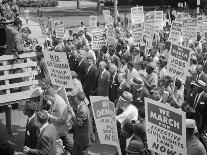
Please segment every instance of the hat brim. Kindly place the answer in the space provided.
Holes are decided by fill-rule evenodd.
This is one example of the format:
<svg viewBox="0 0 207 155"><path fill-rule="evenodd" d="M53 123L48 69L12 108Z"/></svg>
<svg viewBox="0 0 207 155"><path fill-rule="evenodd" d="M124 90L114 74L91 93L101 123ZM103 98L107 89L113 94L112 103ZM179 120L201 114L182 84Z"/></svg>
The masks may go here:
<svg viewBox="0 0 207 155"><path fill-rule="evenodd" d="M138 84L134 83L133 79L131 79L130 82L134 85L142 85L143 87L144 84L144 80L142 83Z"/></svg>
<svg viewBox="0 0 207 155"><path fill-rule="evenodd" d="M135 154L137 154L141 152L136 152L132 151L127 148L125 149L126 153Z"/></svg>
<svg viewBox="0 0 207 155"><path fill-rule="evenodd" d="M128 102L132 102L133 100L134 99L128 100L127 100L123 98L122 97L121 95L120 98L122 101Z"/></svg>

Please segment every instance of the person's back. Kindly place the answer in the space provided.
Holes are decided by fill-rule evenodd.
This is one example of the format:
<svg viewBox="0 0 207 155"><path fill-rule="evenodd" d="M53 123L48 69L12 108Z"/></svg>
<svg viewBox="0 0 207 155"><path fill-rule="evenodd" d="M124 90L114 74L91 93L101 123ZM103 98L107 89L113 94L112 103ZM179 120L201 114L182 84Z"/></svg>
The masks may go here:
<svg viewBox="0 0 207 155"><path fill-rule="evenodd" d="M206 155L206 151L205 148L198 138L194 137L194 138L187 142L187 155Z"/></svg>

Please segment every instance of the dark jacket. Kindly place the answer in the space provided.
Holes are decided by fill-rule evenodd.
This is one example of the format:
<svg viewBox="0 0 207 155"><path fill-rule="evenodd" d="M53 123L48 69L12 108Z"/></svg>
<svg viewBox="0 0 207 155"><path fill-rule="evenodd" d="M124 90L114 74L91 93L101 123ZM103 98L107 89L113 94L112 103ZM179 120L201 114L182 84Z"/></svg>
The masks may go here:
<svg viewBox="0 0 207 155"><path fill-rule="evenodd" d="M99 96L109 96L109 92L110 78L110 74L106 69L103 74L102 76L101 73L99 74L98 79L98 86L96 91L96 95Z"/></svg>
<svg viewBox="0 0 207 155"><path fill-rule="evenodd" d="M25 137L25 141L24 145L29 147L30 148L34 149L36 146L39 134L40 131L37 123L37 119L36 115L35 115L26 126Z"/></svg>
<svg viewBox="0 0 207 155"><path fill-rule="evenodd" d="M74 135L73 140L74 138L74 145L77 145L85 147L90 145L91 143L95 141L95 137L92 128L92 121L91 119L89 110L86 104L82 104L78 107L75 120Z"/></svg>
<svg viewBox="0 0 207 155"><path fill-rule="evenodd" d="M117 73L114 78L114 81L112 75L110 79L109 96L109 100L112 102L113 102L117 99L119 84L118 79Z"/></svg>
<svg viewBox="0 0 207 155"><path fill-rule="evenodd" d="M35 149L30 149L29 153L31 153L33 155L56 155L57 151L57 146L56 141L58 136L57 135L56 127L53 125L52 124L48 124L43 130L40 134L38 139L37 144Z"/></svg>
<svg viewBox="0 0 207 155"><path fill-rule="evenodd" d="M81 60L83 61L80 60L77 66L77 71L78 77L82 84L84 84L86 73L87 63L85 59Z"/></svg>

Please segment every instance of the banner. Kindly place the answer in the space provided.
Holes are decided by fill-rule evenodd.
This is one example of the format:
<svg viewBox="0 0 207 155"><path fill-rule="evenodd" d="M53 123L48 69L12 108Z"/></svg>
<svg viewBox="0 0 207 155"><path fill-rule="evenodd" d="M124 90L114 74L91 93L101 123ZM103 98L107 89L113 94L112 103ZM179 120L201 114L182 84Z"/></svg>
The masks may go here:
<svg viewBox="0 0 207 155"><path fill-rule="evenodd" d="M44 51L44 57L47 67L50 77L51 82L53 85L62 87L67 88L73 88L73 83L71 75L70 68L68 62L67 56L65 52L60 52L48 51Z"/></svg>
<svg viewBox="0 0 207 155"><path fill-rule="evenodd" d="M97 49L101 49L101 46L106 45L107 45L107 41L105 28L94 28L96 29L92 29L92 48L93 50Z"/></svg>
<svg viewBox="0 0 207 155"><path fill-rule="evenodd" d="M196 40L197 32L197 19L195 18L187 18L189 19L184 19L183 22L183 27L182 32L183 40L188 43L190 39L191 40L194 41Z"/></svg>
<svg viewBox="0 0 207 155"><path fill-rule="evenodd" d="M180 21L173 21L171 31L170 29L169 39L168 40L174 43L178 44L180 41L182 31L182 27L183 23Z"/></svg>
<svg viewBox="0 0 207 155"><path fill-rule="evenodd" d="M106 24L110 24L110 11L108 10L103 10L103 14L104 20Z"/></svg>
<svg viewBox="0 0 207 155"><path fill-rule="evenodd" d="M135 43L138 43L143 40L144 26L144 24L142 23L135 23L137 24L132 23L132 35Z"/></svg>
<svg viewBox="0 0 207 155"><path fill-rule="evenodd" d="M186 47L176 44L172 43L170 51L169 59L168 60L167 67L166 69L169 74L178 78L179 79L183 80L184 83L186 79L186 76L188 76L188 70L190 66L190 49Z"/></svg>
<svg viewBox="0 0 207 155"><path fill-rule="evenodd" d="M154 23L155 29L162 30L163 28L163 11L154 11Z"/></svg>
<svg viewBox="0 0 207 155"><path fill-rule="evenodd" d="M110 102L107 97L99 96L90 96L92 110L96 126L98 134L99 139L101 144L104 144L116 146L118 149L119 152L120 150L118 135L117 130L116 119L115 108L114 103Z"/></svg>
<svg viewBox="0 0 207 155"><path fill-rule="evenodd" d="M55 21L55 28L56 38L63 38L64 36L65 31L64 30L64 25L63 21Z"/></svg>
<svg viewBox="0 0 207 155"><path fill-rule="evenodd" d="M147 139L148 149L157 153L161 155L187 155L186 142L186 128L185 113L181 110L174 108L169 105L164 104L160 102L145 98L145 107L146 123Z"/></svg>
<svg viewBox="0 0 207 155"><path fill-rule="evenodd" d="M47 36L47 32L46 28L44 24L44 20L42 18L38 18L38 19L40 26L42 34L46 37Z"/></svg>
<svg viewBox="0 0 207 155"><path fill-rule="evenodd" d="M97 26L97 16L90 16L89 19L89 27L92 28L96 28Z"/></svg>
<svg viewBox="0 0 207 155"><path fill-rule="evenodd" d="M131 8L131 18L132 22L130 22L134 24L137 23L143 23L144 21L144 15L143 6L139 6L141 7L135 7Z"/></svg>

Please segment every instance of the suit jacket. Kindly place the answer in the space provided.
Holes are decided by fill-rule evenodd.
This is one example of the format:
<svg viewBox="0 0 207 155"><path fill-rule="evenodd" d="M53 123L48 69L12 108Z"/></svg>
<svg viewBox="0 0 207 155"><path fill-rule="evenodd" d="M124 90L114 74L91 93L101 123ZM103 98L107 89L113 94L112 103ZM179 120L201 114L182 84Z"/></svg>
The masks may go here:
<svg viewBox="0 0 207 155"><path fill-rule="evenodd" d="M120 97L124 91L130 91L131 88L129 83L126 81L124 83L119 85L117 95L117 97Z"/></svg>
<svg viewBox="0 0 207 155"><path fill-rule="evenodd" d="M207 85L207 74L206 74L203 72L202 72L199 78L199 80L200 80L206 83Z"/></svg>
<svg viewBox="0 0 207 155"><path fill-rule="evenodd" d="M57 137L57 132L55 126L51 124L48 124L43 130L40 134L38 139L37 144L35 149L30 149L30 150L29 154L30 153L33 155L56 155L57 151L57 146L56 142L58 135Z"/></svg>
<svg viewBox="0 0 207 155"><path fill-rule="evenodd" d="M94 65L93 64L88 72L88 67L86 71L87 71L86 73L84 85L83 84L85 95L86 93L86 95L88 99L89 95L91 95L91 91L95 91L96 87L97 89L98 75L98 70L96 66Z"/></svg>
<svg viewBox="0 0 207 155"><path fill-rule="evenodd" d="M114 63L119 69L121 65L120 59L117 55L114 55L111 59L111 63Z"/></svg>
<svg viewBox="0 0 207 155"><path fill-rule="evenodd" d="M102 76L101 73L99 74L98 79L98 85L96 93L97 96L109 96L109 92L110 78L110 74L106 69L103 74Z"/></svg>
<svg viewBox="0 0 207 155"><path fill-rule="evenodd" d="M39 134L40 131L37 123L37 119L36 115L35 115L26 126L25 139L25 143L24 145L29 147L30 148L34 149L36 146Z"/></svg>
<svg viewBox="0 0 207 155"><path fill-rule="evenodd" d="M90 115L90 113L88 107L85 103L84 103L80 105L77 110L74 126L74 138L73 136L74 141L74 145L77 145L85 147L90 145L91 143L95 141L95 138L92 127L92 121Z"/></svg>
<svg viewBox="0 0 207 155"><path fill-rule="evenodd" d="M110 79L109 96L109 100L112 102L113 102L117 99L119 84L118 79L118 75L116 74L114 78L114 81L112 75Z"/></svg>
<svg viewBox="0 0 207 155"><path fill-rule="evenodd" d="M87 63L85 59L82 59L84 60L80 63L78 63L77 67L77 71L78 77L82 84L83 86L85 79L86 73Z"/></svg>

